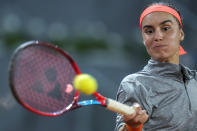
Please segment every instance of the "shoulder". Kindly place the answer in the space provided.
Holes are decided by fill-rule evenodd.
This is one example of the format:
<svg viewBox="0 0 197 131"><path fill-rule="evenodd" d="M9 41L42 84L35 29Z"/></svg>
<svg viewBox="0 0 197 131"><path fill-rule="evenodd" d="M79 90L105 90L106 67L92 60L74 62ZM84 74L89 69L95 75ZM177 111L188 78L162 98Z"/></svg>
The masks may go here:
<svg viewBox="0 0 197 131"><path fill-rule="evenodd" d="M120 85L121 88L127 91L129 90L131 91L132 89L132 91L136 89L137 88L144 87L144 82L146 81L147 77L151 77L150 76L148 73L140 71L141 72L138 72L131 74L128 75L123 78Z"/></svg>
<svg viewBox="0 0 197 131"><path fill-rule="evenodd" d="M122 81L123 83L126 82L130 82L135 81L138 80L136 81L141 80L139 79L147 76L148 76L148 73L141 71L139 72L135 72L137 73L130 74L124 77Z"/></svg>
<svg viewBox="0 0 197 131"><path fill-rule="evenodd" d="M153 77L153 75L147 72L143 71L140 71L132 74L130 74L128 75L122 79L121 84L131 83L140 84L145 83L143 82Z"/></svg>
<svg viewBox="0 0 197 131"><path fill-rule="evenodd" d="M150 84L146 84L146 79L152 76L147 73L145 71L145 73L140 71L136 73L128 75L125 77L123 79L119 87L118 94L117 92L117 97L116 97L118 101L125 103L129 105L131 105L135 102L139 103L142 107L148 111L151 110L148 108L150 107L145 104L149 103L146 101L148 100L151 93L150 90ZM147 83L151 83L149 82L151 81L147 82Z"/></svg>

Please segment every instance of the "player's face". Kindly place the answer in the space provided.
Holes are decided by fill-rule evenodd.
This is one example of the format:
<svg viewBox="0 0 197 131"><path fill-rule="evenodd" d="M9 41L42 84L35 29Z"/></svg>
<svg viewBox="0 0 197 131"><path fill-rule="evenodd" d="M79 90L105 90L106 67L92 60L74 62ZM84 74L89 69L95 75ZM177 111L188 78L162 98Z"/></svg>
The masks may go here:
<svg viewBox="0 0 197 131"><path fill-rule="evenodd" d="M152 59L157 60L161 62L168 62L178 64L177 62L179 62L179 46L180 42L184 39L184 34L182 30L181 28L180 30L178 23L174 17L171 14L163 12L153 12L144 17L141 27L142 27L142 35L146 49L149 54L152 58Z"/></svg>

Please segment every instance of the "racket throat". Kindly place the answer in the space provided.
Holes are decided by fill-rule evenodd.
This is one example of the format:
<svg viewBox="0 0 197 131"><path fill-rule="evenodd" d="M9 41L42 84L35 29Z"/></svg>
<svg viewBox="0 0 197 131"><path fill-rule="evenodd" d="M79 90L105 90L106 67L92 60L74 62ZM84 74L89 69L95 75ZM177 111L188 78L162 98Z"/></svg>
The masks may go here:
<svg viewBox="0 0 197 131"><path fill-rule="evenodd" d="M97 92L96 91L93 95L95 96L96 100L100 102L102 106L106 106L107 104L106 98L101 95Z"/></svg>

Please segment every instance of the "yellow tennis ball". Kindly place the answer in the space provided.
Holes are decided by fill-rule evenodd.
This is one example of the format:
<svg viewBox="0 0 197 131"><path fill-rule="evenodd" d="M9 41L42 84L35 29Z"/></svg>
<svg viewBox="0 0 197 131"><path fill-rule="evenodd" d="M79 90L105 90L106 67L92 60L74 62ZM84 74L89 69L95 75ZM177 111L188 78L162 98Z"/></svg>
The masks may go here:
<svg viewBox="0 0 197 131"><path fill-rule="evenodd" d="M75 88L81 92L87 95L94 94L92 93L96 92L97 88L97 83L96 79L91 76L92 75L86 74L79 74L81 75L77 75L74 79L74 82L73 83Z"/></svg>

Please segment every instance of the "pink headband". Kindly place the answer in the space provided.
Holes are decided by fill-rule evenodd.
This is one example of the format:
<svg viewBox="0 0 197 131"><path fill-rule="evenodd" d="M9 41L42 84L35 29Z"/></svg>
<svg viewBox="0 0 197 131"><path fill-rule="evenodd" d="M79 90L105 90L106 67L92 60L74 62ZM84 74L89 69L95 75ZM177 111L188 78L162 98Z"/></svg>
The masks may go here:
<svg viewBox="0 0 197 131"><path fill-rule="evenodd" d="M142 13L140 17L140 28L142 31L141 27L142 29L141 25L143 20L145 16L153 12L165 12L170 14L174 16L179 22L181 26L182 29L182 23L181 18L178 12L174 9L165 5L153 5L148 7L142 12ZM181 45L179 48L179 55L183 55L188 53L183 49L183 48Z"/></svg>
<svg viewBox="0 0 197 131"><path fill-rule="evenodd" d="M143 11L140 18L140 27L141 29L141 24L144 17L149 14L153 12L165 12L170 14L174 16L179 22L181 26L182 29L182 23L181 18L178 12L172 8L165 5L153 5L151 6L150 6Z"/></svg>

